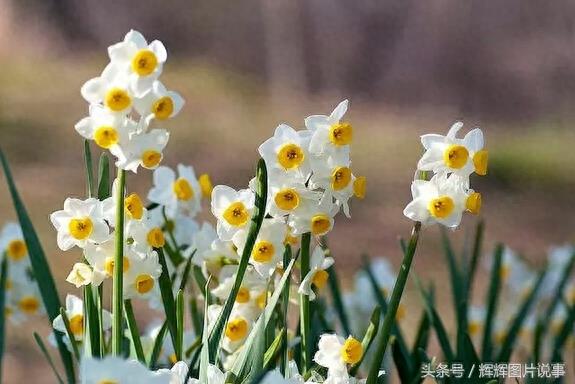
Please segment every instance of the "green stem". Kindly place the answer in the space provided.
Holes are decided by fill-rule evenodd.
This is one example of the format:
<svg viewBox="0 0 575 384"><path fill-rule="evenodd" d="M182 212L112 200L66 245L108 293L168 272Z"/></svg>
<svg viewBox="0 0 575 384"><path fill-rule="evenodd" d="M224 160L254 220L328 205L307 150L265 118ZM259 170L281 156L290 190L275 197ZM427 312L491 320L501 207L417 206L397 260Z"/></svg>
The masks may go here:
<svg viewBox="0 0 575 384"><path fill-rule="evenodd" d="M124 301L124 305L128 326L130 332L132 344L137 358L142 364L146 363L140 336L131 301L130 299Z"/></svg>
<svg viewBox="0 0 575 384"><path fill-rule="evenodd" d="M303 375L311 368L311 338L310 305L309 296L304 294L300 294L300 320L301 344ZM301 245L301 259L300 261L301 275L302 281L310 270L310 250L311 234L309 232L302 234Z"/></svg>
<svg viewBox="0 0 575 384"><path fill-rule="evenodd" d="M116 194L115 245L114 267L113 276L113 311L112 334L112 354L119 357L122 353L123 321L123 265L124 231L124 205L125 183L125 171L118 168L118 180Z"/></svg>
<svg viewBox="0 0 575 384"><path fill-rule="evenodd" d="M379 333L377 349L367 378L366 384L376 384L378 380L378 376L380 369L390 337L399 305L407 280L414 255L416 250L422 223L416 222L413 227L411 237L400 268L391 296L388 307L388 311L385 315L384 320Z"/></svg>

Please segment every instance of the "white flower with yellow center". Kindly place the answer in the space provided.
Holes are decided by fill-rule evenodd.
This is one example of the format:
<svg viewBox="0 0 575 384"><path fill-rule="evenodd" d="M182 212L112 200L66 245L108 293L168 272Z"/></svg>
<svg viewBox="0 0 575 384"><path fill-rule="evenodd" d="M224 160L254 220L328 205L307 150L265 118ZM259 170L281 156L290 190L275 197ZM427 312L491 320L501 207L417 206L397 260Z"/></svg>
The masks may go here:
<svg viewBox="0 0 575 384"><path fill-rule="evenodd" d="M94 198L82 200L71 198L67 198L64 203L64 209L50 214L50 220L58 232L57 237L57 241L59 248L65 251L70 249L75 246L82 248L89 243L99 243L103 242L109 238L109 228L103 217L101 202Z"/></svg>
<svg viewBox="0 0 575 384"><path fill-rule="evenodd" d="M84 332L84 308L83 301L76 296L70 294L66 296L66 305L65 310L66 316L69 320L70 330L76 340L79 341L83 340ZM66 334L67 333L64 321L61 315L58 315L52 323L55 330ZM103 310L102 312L103 328L103 332L111 328L112 318L110 312Z"/></svg>
<svg viewBox="0 0 575 384"><path fill-rule="evenodd" d="M276 129L273 136L259 146L258 151L266 164L268 172L279 171L293 175L294 174L306 178L310 170L309 165L309 155L308 151L309 139L309 132L305 131L297 131L285 124L281 124Z"/></svg>
<svg viewBox="0 0 575 384"><path fill-rule="evenodd" d="M264 219L262 225L255 242L250 258L250 262L258 273L265 277L269 277L274 271L279 261L282 260L284 249L284 241L286 234L286 224L276 219ZM238 249L238 253L242 255L248 234L247 229L239 231L234 235L233 242Z"/></svg>
<svg viewBox="0 0 575 384"><path fill-rule="evenodd" d="M448 178L445 174L435 175L430 181L422 180L416 180L412 182L411 188L413 199L405 208L403 213L407 217L412 220L421 222L422 224L427 225L438 223L450 228L456 228L460 223L465 207L466 197L463 187L456 181L460 179L452 177Z"/></svg>
<svg viewBox="0 0 575 384"><path fill-rule="evenodd" d="M103 277L99 277L100 275L96 274L98 277L94 278L94 272L90 266L82 262L74 263L72 270L67 277L66 281L76 286L76 288L80 288L81 286L85 286L94 282L100 282ZM90 247L89 243L86 247Z"/></svg>
<svg viewBox="0 0 575 384"><path fill-rule="evenodd" d="M126 193L124 199L124 219L126 224L132 221L144 221L148 219L149 215L142 199L137 193ZM111 227L115 227L117 194L118 188L118 179L115 179L112 186L112 196L104 200L101 205L104 218L108 222Z"/></svg>
<svg viewBox="0 0 575 384"><path fill-rule="evenodd" d="M207 382L205 383L201 383L200 380L196 379L191 379L190 383L188 384L225 384L225 375L217 366L210 364L209 364L207 368Z"/></svg>
<svg viewBox="0 0 575 384"><path fill-rule="evenodd" d="M232 240L235 233L240 230L248 227L254 209L255 195L251 190L247 189L237 191L228 186L222 185L218 185L212 190L211 210L213 215L217 218L217 233L221 240L226 241Z"/></svg>
<svg viewBox="0 0 575 384"><path fill-rule="evenodd" d="M92 276L91 283L94 285L99 286L105 278L112 278L115 264L115 241L113 238L99 245L88 244L84 249L84 256L92 268ZM145 258L145 254L136 252L135 250L127 245L124 245L123 260L123 273L125 277L129 273L133 267L141 264Z"/></svg>
<svg viewBox="0 0 575 384"><path fill-rule="evenodd" d="M28 264L28 250L23 235L22 231L19 225L15 223L7 223L0 233L0 260L2 260L2 256L4 253L12 265L19 264Z"/></svg>
<svg viewBox="0 0 575 384"><path fill-rule="evenodd" d="M481 336L482 332L485 322L486 311L484 307L470 306L468 314L468 332L471 338L475 338Z"/></svg>
<svg viewBox="0 0 575 384"><path fill-rule="evenodd" d="M224 336L222 342L222 348L229 353L233 353L234 352L243 345L252 328L255 317L259 312L254 312L251 306L234 305L228 321L224 330ZM222 310L222 306L215 304L208 306L208 314L209 330L213 327Z"/></svg>
<svg viewBox="0 0 575 384"><path fill-rule="evenodd" d="M310 116L305 119L305 126L312 134L309 147L310 153L316 156L324 156L336 152L349 151L349 146L352 142L353 138L353 128L351 124L342 120L348 108L348 100L344 100L338 104L329 116L323 115L314 115Z"/></svg>
<svg viewBox="0 0 575 384"><path fill-rule="evenodd" d="M136 360L125 360L119 357L107 356L102 359L84 357L80 364L80 382L83 384L138 384L142 383L151 384L165 384L170 382L170 373L155 373L150 371L143 365Z"/></svg>
<svg viewBox="0 0 575 384"><path fill-rule="evenodd" d="M129 135L137 130L138 126L134 121L122 115L110 113L99 104L92 104L89 108L89 116L82 119L75 125L75 129L80 135L89 140L93 140L99 147L106 149L125 143L129 140Z"/></svg>
<svg viewBox="0 0 575 384"><path fill-rule="evenodd" d="M166 240L162 228L153 224L151 220L143 219L145 220L130 220L127 224L125 237L128 244L140 253L145 253L149 251L153 248L162 248L165 244Z"/></svg>
<svg viewBox="0 0 575 384"><path fill-rule="evenodd" d="M321 196L321 192L312 191L305 186L307 179L303 177L293 177L282 172L275 171L269 174L268 193L268 213L275 218L280 218L296 211L309 204L318 204Z"/></svg>
<svg viewBox="0 0 575 384"><path fill-rule="evenodd" d="M303 278L298 290L299 294L308 295L310 300L315 300L316 296L314 288L319 291L325 286L328 280L329 276L327 269L333 265L334 261L333 257L327 257L325 252L319 245L315 247L310 259L310 270Z"/></svg>
<svg viewBox="0 0 575 384"><path fill-rule="evenodd" d="M165 86L159 81L155 81L149 91L144 94L141 98L136 99L134 105L139 114L144 118L149 121L152 119L162 120L166 120L173 117L179 113L184 104L184 99L176 92L167 90Z"/></svg>
<svg viewBox="0 0 575 384"><path fill-rule="evenodd" d="M167 217L173 218L180 212L193 217L201 210L201 205L202 191L199 183L196 177L193 167L179 164L177 168L178 172L177 175L171 168L163 166L159 167L154 171L153 178L153 185L148 194L148 200L158 204L164 208Z"/></svg>
<svg viewBox="0 0 575 384"><path fill-rule="evenodd" d="M81 93L85 100L92 104L102 104L110 112L124 115L129 114L133 107L134 97L132 90L129 83L129 79L125 72L119 66L109 63L100 76L89 80L82 86Z"/></svg>
<svg viewBox="0 0 575 384"><path fill-rule="evenodd" d="M255 318L265 306L266 298L265 294L267 286L267 279L250 267L246 271L240 288L236 297L235 305L243 307L243 312L248 313L250 318ZM236 277L237 267L228 265L221 268L219 279L220 284L212 290L212 294L225 302L232 289Z"/></svg>
<svg viewBox="0 0 575 384"><path fill-rule="evenodd" d="M157 282L157 280L163 270L158 259L158 254L154 251L148 253L143 257L133 260L133 261L128 270L124 275L124 294L125 298L140 298L145 299L149 297L153 294L153 289Z"/></svg>
<svg viewBox="0 0 575 384"><path fill-rule="evenodd" d="M319 365L328 368L328 375L334 375L338 376L347 373L347 367L355 364L361 360L364 352L361 342L350 336L346 339L335 334L322 334L318 343L318 350L314 357L314 361Z"/></svg>
<svg viewBox="0 0 575 384"><path fill-rule="evenodd" d="M128 73L129 83L134 93L138 96L142 95L152 87L152 83L158 78L162 71L163 65L167 58L167 53L163 44L159 40L155 40L148 44L142 33L132 30L125 35L124 40L109 47L108 51L111 62Z"/></svg>
<svg viewBox="0 0 575 384"><path fill-rule="evenodd" d="M339 209L330 199L322 199L319 204L308 204L302 207L288 217L289 219L288 223L292 230L292 234L298 235L309 232L316 236L324 235L333 229L334 222L334 217Z"/></svg>
<svg viewBox="0 0 575 384"><path fill-rule="evenodd" d="M457 132L462 128L463 123L457 121L451 128L446 136L435 134L429 134L421 136L421 141L426 151L423 155L418 164L418 169L424 171L432 171L436 173L443 172L451 172L460 176L466 177L474 172L480 175L484 175L487 173L488 153L484 148L483 132L478 128L472 130L462 139L456 138Z"/></svg>
<svg viewBox="0 0 575 384"><path fill-rule="evenodd" d="M169 139L169 133L163 129L154 129L148 132L143 131L139 133L131 135L129 141L124 145L110 148L111 153L117 157L116 166L128 171L136 173L139 166L148 169L153 169L157 168L163 158L163 151Z"/></svg>
<svg viewBox="0 0 575 384"><path fill-rule="evenodd" d="M9 292L7 306L14 311L10 314L11 320L17 323L27 319L28 317L38 315L44 313L44 308L38 284L27 275L27 271L21 270L17 277L14 273L11 273L11 283L12 287L7 291Z"/></svg>

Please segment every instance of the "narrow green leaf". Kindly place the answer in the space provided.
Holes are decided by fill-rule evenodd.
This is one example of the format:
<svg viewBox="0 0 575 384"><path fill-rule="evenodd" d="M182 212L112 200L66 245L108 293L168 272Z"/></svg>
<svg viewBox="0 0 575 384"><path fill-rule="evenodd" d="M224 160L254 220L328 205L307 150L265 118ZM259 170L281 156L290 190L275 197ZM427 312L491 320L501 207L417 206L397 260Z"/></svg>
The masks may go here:
<svg viewBox="0 0 575 384"><path fill-rule="evenodd" d="M259 376L264 370L264 357L266 350L266 326L265 321L258 321L254 330L255 335L251 353L251 368L248 377L252 379Z"/></svg>
<svg viewBox="0 0 575 384"><path fill-rule="evenodd" d="M126 171L118 168L118 179L116 195L115 220L115 251L114 258L112 298L112 348L112 355L117 356L122 356L122 343L124 335L123 296L123 273L124 241L124 201L126 178Z"/></svg>
<svg viewBox="0 0 575 384"><path fill-rule="evenodd" d="M66 331L68 337L75 357L79 362L80 359L80 355L78 347L78 343L75 338L74 334L71 330L69 319L64 308L60 308L60 315L62 318Z"/></svg>
<svg viewBox="0 0 575 384"><path fill-rule="evenodd" d="M483 220L480 220L477 224L474 241L472 253L469 266L468 268L466 288L467 293L466 296L467 298L471 297L473 284L473 281L475 277L477 268L481 254L484 233L485 227Z"/></svg>
<svg viewBox="0 0 575 384"><path fill-rule="evenodd" d="M280 371L284 377L288 368L289 362L289 352L287 340L288 320L289 301L290 293L290 284L285 284L282 296L282 301L281 318L280 316L282 322L281 327L281 333L283 333L283 338L285 341L281 346L281 350ZM286 270L292 258L292 251L291 246L287 244L284 251L283 258L283 269Z"/></svg>
<svg viewBox="0 0 575 384"><path fill-rule="evenodd" d="M155 367L163 346L164 341L167 330L167 323L168 322L164 321L156 337L148 362L148 367L151 369Z"/></svg>
<svg viewBox="0 0 575 384"><path fill-rule="evenodd" d="M126 317L128 328L130 335L131 344L138 360L144 364L146 363L146 361L141 341L140 334L137 323L135 317L131 301L130 299L124 301L124 309Z"/></svg>
<svg viewBox="0 0 575 384"><path fill-rule="evenodd" d="M482 361L490 361L492 352L492 332L493 322L496 316L497 308L497 304L499 296L499 291L501 283L501 275L500 271L502 263L504 248L503 244L498 244L495 251L490 278L490 284L487 297L487 308L482 345Z"/></svg>
<svg viewBox="0 0 575 384"><path fill-rule="evenodd" d="M176 309L176 305L172 289L173 284L170 277L163 249L159 248L160 249L155 249L158 254L162 270L161 274L158 280L161 295L169 331L174 348L177 348L177 332Z"/></svg>
<svg viewBox="0 0 575 384"><path fill-rule="evenodd" d="M97 305L94 301L94 295L92 290L97 290L97 288L90 285L84 287L83 293L84 298L83 302L85 315L83 320L84 322L84 333L86 336L83 342L84 352L84 356L89 357L93 356L100 357L100 338L99 317Z"/></svg>
<svg viewBox="0 0 575 384"><path fill-rule="evenodd" d="M312 361L311 350L312 345L311 334L311 324L310 303L309 296L305 294L299 294L300 308L300 323L301 343L302 365L302 374L306 375L311 366ZM308 232L302 235L300 251L301 249L300 267L302 279L303 280L310 270L310 246L311 234Z"/></svg>
<svg viewBox="0 0 575 384"><path fill-rule="evenodd" d="M328 282L334 306L342 327L344 331L344 333L348 335L352 333L349 325L349 321L343 301L341 294L341 290L339 284L339 280L336 271L335 267L332 265L328 270L329 275Z"/></svg>
<svg viewBox="0 0 575 384"><path fill-rule="evenodd" d="M186 262L182 276L182 279L180 283L179 289L181 290L185 290L185 288L189 279L189 277L191 269L193 256L194 256L197 250L194 250L193 252L186 261Z"/></svg>
<svg viewBox="0 0 575 384"><path fill-rule="evenodd" d="M351 376L355 377L369 350L377 334L380 321L381 307L376 306L370 318L370 322L362 340L363 355L361 359L356 364L351 367L349 372Z"/></svg>
<svg viewBox="0 0 575 384"><path fill-rule="evenodd" d="M403 383L408 382L412 374L410 367L410 361L408 360L409 356L406 356L401 350L393 335L390 339L393 357L396 369L401 382Z"/></svg>
<svg viewBox="0 0 575 384"><path fill-rule="evenodd" d="M58 294L46 257L32 223L18 192L7 161L1 149L0 151L0 158L8 186L24 237L27 247L33 272L39 287L43 302L49 317L50 323L58 316L61 304ZM72 357L62 340L62 335L57 333L56 338L60 355L65 368L68 382L75 383L75 378Z"/></svg>
<svg viewBox="0 0 575 384"><path fill-rule="evenodd" d="M106 153L102 153L99 160L98 188L98 199L103 200L110 197L111 193L110 170L110 166L109 159Z"/></svg>
<svg viewBox="0 0 575 384"><path fill-rule="evenodd" d="M93 169L92 156L90 148L90 143L88 140L84 140L84 157L86 172L86 188L88 197L94 197L93 191L94 179L93 173Z"/></svg>
<svg viewBox="0 0 575 384"><path fill-rule="evenodd" d="M196 284L198 287L203 297L206 298L206 283L207 281L203 274L203 273L200 267L196 265L194 265L193 267L192 265L192 270Z"/></svg>
<svg viewBox="0 0 575 384"><path fill-rule="evenodd" d="M412 372L414 376L420 377L421 367L423 363L421 359L421 355L419 352L420 349L427 350L430 335L430 331L431 325L427 311L424 310L419 324L414 343L411 355L411 359L413 362L413 367Z"/></svg>
<svg viewBox="0 0 575 384"><path fill-rule="evenodd" d="M176 342L177 340L175 351L177 360L180 361L183 359L183 346L184 324L184 301L183 290L180 289L177 294L176 303L176 309L177 331L177 337Z"/></svg>
<svg viewBox="0 0 575 384"><path fill-rule="evenodd" d="M8 271L9 266L7 260L5 252L2 256L2 260L0 268L0 380L2 376L2 367L3 357L5 346L5 323L6 313L5 309L6 295L6 286Z"/></svg>
<svg viewBox="0 0 575 384"><path fill-rule="evenodd" d="M571 305L568 310L568 314L559 333L555 339L552 358L551 362L561 362L561 353L565 344L569 339L573 332L573 328L575 324L575 305Z"/></svg>
<svg viewBox="0 0 575 384"><path fill-rule="evenodd" d="M287 333L282 328L266 351L264 355L264 370L266 371L272 369L274 360L276 360L278 356L281 356L282 346L286 344L286 340L285 338Z"/></svg>
<svg viewBox="0 0 575 384"><path fill-rule="evenodd" d="M166 241L164 247L170 258L175 267L178 267L181 262L183 262L184 258L181 253L179 246L175 238L173 230L173 225L171 225L169 220L165 212L165 207L162 207L162 214L164 219L165 225L165 229L172 244Z"/></svg>
<svg viewBox="0 0 575 384"><path fill-rule="evenodd" d="M200 356L200 366L199 383L207 383L207 373L208 367L210 363L209 342L209 326L207 312L208 314L209 300L210 294L209 285L211 281L212 276L210 275L208 279L204 288L206 295L204 309L204 323L202 333L202 346ZM192 367L190 364L190 370Z"/></svg>
<svg viewBox="0 0 575 384"><path fill-rule="evenodd" d="M33 335L36 342L44 356L51 368L58 381L59 384L64 384L64 383L60 375L57 370L52 358L45 345L38 333L34 332Z"/></svg>
<svg viewBox="0 0 575 384"><path fill-rule="evenodd" d="M193 329L197 335L201 334L203 321L202 315L200 312L198 307L196 298L192 296L189 303Z"/></svg>

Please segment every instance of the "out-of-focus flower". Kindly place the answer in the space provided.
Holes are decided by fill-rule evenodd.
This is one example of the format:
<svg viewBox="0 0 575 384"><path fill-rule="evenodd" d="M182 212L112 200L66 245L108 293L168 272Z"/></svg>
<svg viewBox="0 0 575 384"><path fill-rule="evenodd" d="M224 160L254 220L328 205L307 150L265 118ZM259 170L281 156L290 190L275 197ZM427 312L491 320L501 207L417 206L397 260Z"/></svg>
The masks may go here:
<svg viewBox="0 0 575 384"><path fill-rule="evenodd" d="M178 172L178 178L172 169L163 166L156 169L153 176L154 185L148 194L148 199L164 207L166 215L171 218L175 217L178 211L182 212L192 217L201 210L201 203L202 191L195 174L193 167L180 164L177 166Z"/></svg>
<svg viewBox="0 0 575 384"><path fill-rule="evenodd" d="M308 295L310 300L314 300L316 296L312 287L314 287L318 290L321 290L325 285L329 277L327 270L334 263L334 259L330 257L326 257L325 251L320 246L316 246L310 259L310 272L304 277L298 290L300 294Z"/></svg>

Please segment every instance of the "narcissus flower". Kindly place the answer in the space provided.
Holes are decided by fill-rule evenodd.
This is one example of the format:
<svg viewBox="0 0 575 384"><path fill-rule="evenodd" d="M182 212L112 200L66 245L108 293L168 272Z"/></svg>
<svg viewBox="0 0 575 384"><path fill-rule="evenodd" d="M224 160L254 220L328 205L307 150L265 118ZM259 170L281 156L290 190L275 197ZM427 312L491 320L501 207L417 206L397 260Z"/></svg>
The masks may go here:
<svg viewBox="0 0 575 384"><path fill-rule="evenodd" d="M361 342L350 336L346 339L335 334L322 334L318 344L318 350L314 357L314 361L321 366L326 367L331 374L335 374L343 372L347 372L347 366L356 364L363 358L363 348Z"/></svg>
<svg viewBox="0 0 575 384"><path fill-rule="evenodd" d="M80 366L80 380L82 384L109 384L113 383L132 384L142 383L157 384L165 384L170 382L171 375L168 373L155 373L150 371L143 365L136 360L125 360L119 357L107 356L102 359L90 358L83 357Z"/></svg>
<svg viewBox="0 0 575 384"><path fill-rule="evenodd" d="M130 119L122 115L110 113L105 108L98 104L91 104L89 110L89 116L84 118L78 122L75 126L76 131L82 136L87 139L92 140L100 147L106 149L125 143L129 140L129 136L138 129L138 125Z"/></svg>
<svg viewBox="0 0 575 384"><path fill-rule="evenodd" d="M133 107L134 95L129 84L129 80L124 71L119 66L109 63L100 76L89 80L82 86L81 93L85 100L92 104L102 104L109 112L127 115Z"/></svg>
<svg viewBox="0 0 575 384"><path fill-rule="evenodd" d="M319 291L325 286L328 280L329 276L327 269L333 265L334 259L330 257L326 257L325 251L318 244L313 252L310 259L310 272L304 277L298 290L300 294L308 295L310 300L314 300L316 296L313 288Z"/></svg>
<svg viewBox="0 0 575 384"><path fill-rule="evenodd" d="M65 251L70 249L75 246L83 248L89 243L101 243L108 239L109 235L109 228L103 217L101 202L94 198L82 200L71 198L67 198L64 203L64 209L50 214L50 220L58 232L57 237L58 246Z"/></svg>
<svg viewBox="0 0 575 384"><path fill-rule="evenodd" d="M309 132L305 131L297 131L285 124L281 124L276 129L273 136L260 145L258 149L259 153L265 161L267 167L270 172L274 170L281 171L305 177L309 172L309 153L308 155Z"/></svg>
<svg viewBox="0 0 575 384"><path fill-rule="evenodd" d="M333 227L335 215L339 209L330 199L325 198L315 205L307 205L290 216L288 223L292 230L293 234L297 235L309 232L316 236L326 235Z"/></svg>
<svg viewBox="0 0 575 384"><path fill-rule="evenodd" d="M167 217L175 217L178 211L192 217L200 211L201 207L202 190L195 174L193 167L180 164L177 166L178 174L168 167L162 166L155 169L153 177L154 185L148 194L148 199L164 207Z"/></svg>
<svg viewBox="0 0 575 384"><path fill-rule="evenodd" d="M76 296L70 294L66 296L66 305L65 310L66 316L69 320L70 330L76 340L79 341L83 340L84 330L84 305L82 300ZM66 328L62 316L58 315L53 322L53 328L58 331L66 334ZM103 331L110 329L112 321L111 313L103 309L102 313L103 327Z"/></svg>
<svg viewBox="0 0 575 384"><path fill-rule="evenodd" d="M139 114L148 121L152 119L165 120L173 117L179 113L184 104L183 98L176 92L167 90L165 86L160 81L155 81L152 85L151 89L140 98L136 99L134 105Z"/></svg>
<svg viewBox="0 0 575 384"><path fill-rule="evenodd" d="M339 151L349 151L349 146L352 142L353 138L353 126L347 122L342 121L348 107L348 100L344 100L338 104L329 116L323 115L314 115L310 116L305 119L305 125L308 130L312 132L309 148L310 153L317 156L329 154Z"/></svg>
<svg viewBox="0 0 575 384"><path fill-rule="evenodd" d="M72 270L67 277L66 281L74 285L78 288L88 285L96 281L101 281L101 279L94 279L94 274L92 268L88 265L84 263L74 263ZM86 247L90 247L89 243Z"/></svg>
<svg viewBox="0 0 575 384"><path fill-rule="evenodd" d="M125 298L141 298L146 299L150 296L158 278L163 270L158 259L158 255L155 251L151 251L144 256L132 263L124 276L124 294Z"/></svg>
<svg viewBox="0 0 575 384"><path fill-rule="evenodd" d="M148 169L153 169L157 168L163 158L163 151L169 139L169 133L163 129L154 129L150 131L138 133L131 136L129 142L123 146L117 146L110 148L111 153L117 157L116 166L128 171L136 173L139 166Z"/></svg>
<svg viewBox="0 0 575 384"><path fill-rule="evenodd" d="M254 208L255 196L251 190L247 189L237 191L230 187L223 185L219 185L214 188L212 192L211 209L214 216L218 219L217 226L217 231L218 235L222 240L227 241L231 240L236 232L248 226Z"/></svg>
<svg viewBox="0 0 575 384"><path fill-rule="evenodd" d="M283 173L279 172L273 172L269 175L268 194L268 210L270 215L276 218L280 218L296 211L307 205L317 205L321 196L321 192L311 191L305 184L307 180L303 177L297 177L287 176Z"/></svg>
<svg viewBox="0 0 575 384"><path fill-rule="evenodd" d="M250 259L250 263L254 266L255 270L263 276L268 277L275 269L278 263L282 258L284 250L284 241L286 233L286 227L285 223L274 219L264 219L262 225L255 242ZM233 238L233 242L237 247L240 255L243 251L248 234L248 231L244 229L236 233Z"/></svg>
<svg viewBox="0 0 575 384"><path fill-rule="evenodd" d="M0 233L0 254L5 254L7 256L11 263L27 262L28 251L26 243L25 243L22 231L19 225L15 223L7 223Z"/></svg>

